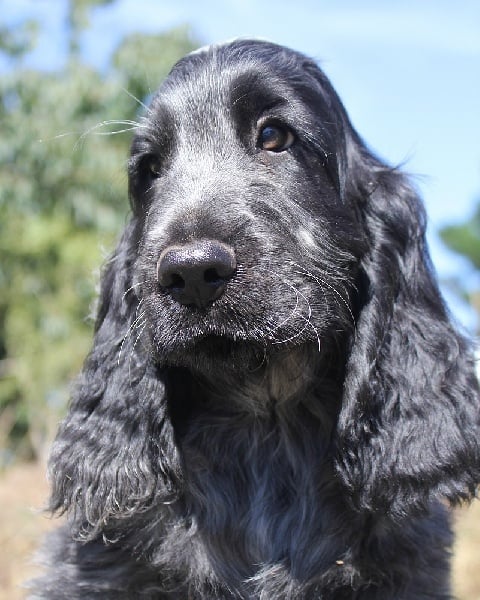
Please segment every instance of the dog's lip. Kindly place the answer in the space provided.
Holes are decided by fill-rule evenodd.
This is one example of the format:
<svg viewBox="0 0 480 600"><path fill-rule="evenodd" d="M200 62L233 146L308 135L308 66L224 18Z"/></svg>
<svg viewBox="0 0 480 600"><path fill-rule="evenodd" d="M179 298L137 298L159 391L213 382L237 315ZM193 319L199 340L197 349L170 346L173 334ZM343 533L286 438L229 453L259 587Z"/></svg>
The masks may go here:
<svg viewBox="0 0 480 600"><path fill-rule="evenodd" d="M224 331L210 331L193 333L184 337L185 340L193 344L204 343L228 343L247 342L253 339L244 332L235 332L235 333Z"/></svg>
<svg viewBox="0 0 480 600"><path fill-rule="evenodd" d="M209 349L216 353L223 348L227 354L234 346L248 344L257 346L265 346L264 338L244 331L234 331L210 329L201 331L186 328L166 345L171 349L176 351L181 350L188 352L202 351L208 353Z"/></svg>
<svg viewBox="0 0 480 600"><path fill-rule="evenodd" d="M251 340L244 336L240 338L236 336L209 332L178 336L161 346L161 350L166 356L179 354L193 356L197 354L212 357L229 356L234 349L245 345L258 347L258 340Z"/></svg>

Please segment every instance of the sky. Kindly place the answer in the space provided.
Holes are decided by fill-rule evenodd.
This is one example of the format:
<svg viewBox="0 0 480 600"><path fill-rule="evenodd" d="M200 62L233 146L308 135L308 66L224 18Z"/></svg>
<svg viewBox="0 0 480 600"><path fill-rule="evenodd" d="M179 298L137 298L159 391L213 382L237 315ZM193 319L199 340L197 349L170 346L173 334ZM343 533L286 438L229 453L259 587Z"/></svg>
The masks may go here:
<svg viewBox="0 0 480 600"><path fill-rule="evenodd" d="M84 58L95 66L103 67L116 45L126 33L137 32L155 33L183 24L189 24L197 38L205 44L241 37L260 37L297 49L317 60L330 79L343 101L354 125L370 147L381 157L414 175L429 214L429 241L433 261L441 279L459 276L471 284L474 278L468 265L443 247L436 232L444 224L461 221L471 215L480 196L480 0L472 0L248 0L118 0L112 5L94 9L91 13L91 26L82 38ZM60 67L66 41L65 30L66 0L0 0L0 24L13 26L26 17L38 18L44 25L46 34L39 38L35 52L29 58L29 65L50 70ZM469 329L475 325L474 313L444 289L455 317Z"/></svg>

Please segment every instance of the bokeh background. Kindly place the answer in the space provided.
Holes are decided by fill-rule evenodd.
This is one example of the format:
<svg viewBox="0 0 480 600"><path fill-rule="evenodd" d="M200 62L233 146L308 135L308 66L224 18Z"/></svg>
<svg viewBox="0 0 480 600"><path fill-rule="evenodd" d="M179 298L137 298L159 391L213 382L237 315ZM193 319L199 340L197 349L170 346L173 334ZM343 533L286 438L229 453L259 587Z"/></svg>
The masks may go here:
<svg viewBox="0 0 480 600"><path fill-rule="evenodd" d="M145 103L177 58L199 46L236 37L256 36L287 45L316 58L333 82L360 134L383 159L412 173L429 213L429 242L442 287L455 318L470 336L477 336L480 305L480 4L477 0L404 0L395 3L382 0L223 0L0 0L0 549L0 600L24 597L17 585L34 571L28 559L50 521L31 510L41 507L47 493L44 466L51 438L67 404L69 386L89 346L100 265L111 250L128 214L125 166L132 129ZM459 600L480 600L480 511L477 505L454 514L458 538L454 554L455 590Z"/></svg>

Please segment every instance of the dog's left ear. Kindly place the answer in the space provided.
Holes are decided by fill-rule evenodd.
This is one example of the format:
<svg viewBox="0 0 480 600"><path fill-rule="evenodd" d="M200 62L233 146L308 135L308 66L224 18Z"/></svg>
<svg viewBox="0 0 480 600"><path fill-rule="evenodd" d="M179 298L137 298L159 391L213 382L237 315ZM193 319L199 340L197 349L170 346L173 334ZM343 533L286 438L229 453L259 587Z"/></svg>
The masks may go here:
<svg viewBox="0 0 480 600"><path fill-rule="evenodd" d="M358 509L386 513L399 517L426 506L433 497L445 498L454 503L472 497L480 477L480 408L478 384L470 344L453 327L440 294L427 251L425 237L426 221L422 205L405 176L380 164L358 142L349 151L350 172L347 178L346 200L359 208L359 218L363 223L369 248L361 263L358 318L345 378L343 402L337 430L337 471Z"/></svg>
<svg viewBox="0 0 480 600"><path fill-rule="evenodd" d="M104 270L94 342L74 389L69 410L59 429L50 457L50 473L52 488L50 507L52 512L68 513L74 534L85 540L93 538L106 528L110 521L143 512L159 502L170 501L176 491L175 483L180 475L177 452L163 384L142 335L144 322L141 303L136 295L132 274L138 241L136 233L137 221L133 218L127 226L117 249Z"/></svg>

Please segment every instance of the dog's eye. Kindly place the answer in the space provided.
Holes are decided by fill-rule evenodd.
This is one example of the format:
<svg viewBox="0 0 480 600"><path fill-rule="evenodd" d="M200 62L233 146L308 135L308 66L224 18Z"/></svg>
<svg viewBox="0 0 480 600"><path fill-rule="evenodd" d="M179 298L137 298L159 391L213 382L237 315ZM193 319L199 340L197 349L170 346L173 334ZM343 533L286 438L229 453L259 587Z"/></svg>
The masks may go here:
<svg viewBox="0 0 480 600"><path fill-rule="evenodd" d="M276 125L268 125L261 129L258 141L258 145L261 149L273 152L281 152L289 148L293 143L295 139L294 134L287 127Z"/></svg>
<svg viewBox="0 0 480 600"><path fill-rule="evenodd" d="M161 169L160 160L155 156L148 156L145 160L145 170L151 178L155 179L161 177Z"/></svg>

